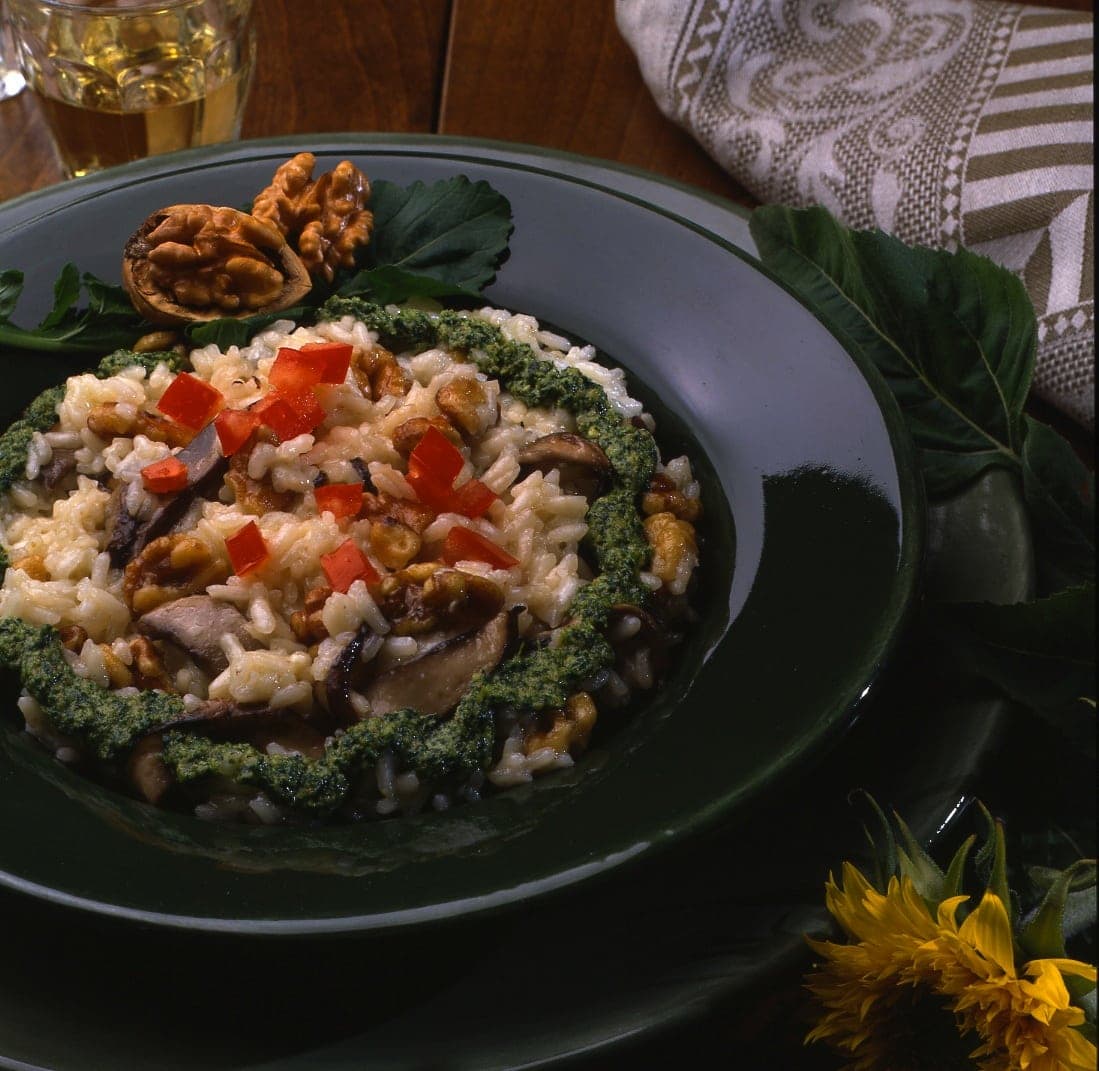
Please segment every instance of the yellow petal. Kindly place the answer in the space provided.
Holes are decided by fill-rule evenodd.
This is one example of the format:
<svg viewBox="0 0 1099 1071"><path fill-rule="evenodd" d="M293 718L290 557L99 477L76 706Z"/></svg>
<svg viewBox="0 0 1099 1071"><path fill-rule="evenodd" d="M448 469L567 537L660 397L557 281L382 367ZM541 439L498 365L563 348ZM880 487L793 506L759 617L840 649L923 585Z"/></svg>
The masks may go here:
<svg viewBox="0 0 1099 1071"><path fill-rule="evenodd" d="M961 939L974 947L1003 970L1010 977L1015 977L1014 956L1010 923L1006 909L1000 898L990 891L986 891L979 906L962 924L958 932Z"/></svg>

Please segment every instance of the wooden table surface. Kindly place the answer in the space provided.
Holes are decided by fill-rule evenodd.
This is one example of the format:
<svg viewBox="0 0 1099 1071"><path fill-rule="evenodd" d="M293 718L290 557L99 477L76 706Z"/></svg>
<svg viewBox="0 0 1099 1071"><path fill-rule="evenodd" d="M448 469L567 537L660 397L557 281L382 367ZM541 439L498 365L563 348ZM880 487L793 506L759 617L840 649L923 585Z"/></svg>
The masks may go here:
<svg viewBox="0 0 1099 1071"><path fill-rule="evenodd" d="M661 115L641 80L634 57L616 29L611 0L312 0L306 5L289 0L257 0L256 13L260 62L241 132L245 138L334 131L427 132L518 141L567 150L645 168L751 206L752 197L705 154L688 135ZM653 1066L671 1066L683 1055L701 1058L718 1045L735 1065L763 1039L765 1048L778 1032L800 1031L801 996L796 980L722 1020L697 1033L660 1040L650 1051ZM0 104L0 201L63 180L36 99L27 92ZM1093 11L1093 0L1039 0L1042 6ZM302 47L302 11L322 33ZM633 1051L631 1067L650 1067L650 1060Z"/></svg>

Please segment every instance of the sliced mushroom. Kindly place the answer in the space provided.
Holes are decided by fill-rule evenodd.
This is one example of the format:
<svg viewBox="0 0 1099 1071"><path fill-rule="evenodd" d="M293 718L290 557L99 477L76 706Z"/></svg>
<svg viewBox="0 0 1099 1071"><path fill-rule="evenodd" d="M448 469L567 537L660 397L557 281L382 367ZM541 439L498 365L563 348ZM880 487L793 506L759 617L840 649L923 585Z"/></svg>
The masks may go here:
<svg viewBox="0 0 1099 1071"><path fill-rule="evenodd" d="M245 649L255 649L258 645L248 629L246 618L234 607L201 594L180 598L156 607L138 619L137 626L140 631L155 638L167 640L187 653L205 673L215 675L228 668L228 660L219 641L224 635L233 635Z"/></svg>
<svg viewBox="0 0 1099 1071"><path fill-rule="evenodd" d="M50 462L41 468L40 473L45 488L51 490L67 476L76 470L76 451L72 449L54 448L52 457Z"/></svg>
<svg viewBox="0 0 1099 1071"><path fill-rule="evenodd" d="M211 421L176 457L187 466L188 478L187 486L175 494L158 496L160 500L150 516L142 523L126 510L124 498L126 488L123 484L115 488L107 512L108 550L114 567L122 567L151 541L170 532L187 513L196 496L219 484L228 462L221 454L215 426Z"/></svg>
<svg viewBox="0 0 1099 1071"><path fill-rule="evenodd" d="M365 664L375 657L383 644L383 637L374 632L369 626L364 625L347 644L332 667L325 683L325 694L329 715L338 726L345 726L353 723L358 717L351 702L351 692L357 689L357 683L367 670Z"/></svg>
<svg viewBox="0 0 1099 1071"><path fill-rule="evenodd" d="M493 669L503 658L512 638L514 614L501 612L477 630L453 637L429 648L424 654L381 674L361 689L361 693L370 705L371 715L375 716L406 708L414 709L422 713L441 716L450 712L463 696L476 673Z"/></svg>
<svg viewBox="0 0 1099 1071"><path fill-rule="evenodd" d="M539 469L544 472L559 471L561 490L590 498L595 496L612 470L611 464L606 454L597 444L581 436L565 432L558 432L541 437L523 448L516 457L521 467Z"/></svg>

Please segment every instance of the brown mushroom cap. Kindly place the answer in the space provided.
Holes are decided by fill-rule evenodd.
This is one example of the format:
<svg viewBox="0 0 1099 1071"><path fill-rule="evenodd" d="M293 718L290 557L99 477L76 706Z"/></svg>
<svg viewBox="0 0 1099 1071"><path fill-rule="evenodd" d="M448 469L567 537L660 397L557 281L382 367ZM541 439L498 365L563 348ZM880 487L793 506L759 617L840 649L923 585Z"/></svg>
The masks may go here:
<svg viewBox="0 0 1099 1071"><path fill-rule="evenodd" d="M310 291L312 283L308 270L298 255L276 229L260 220L231 208L185 204L165 207L151 214L125 244L122 266L122 282L137 311L153 324L174 325L225 318L243 318L261 313L281 311L292 306ZM260 255L283 276L283 284L277 296L260 307L245 307L232 311L217 307L191 307L178 303L174 296L156 282L149 254L154 246L149 236L173 215L184 215L192 211L210 211L226 214L247 222L252 234L263 232L263 245L256 247Z"/></svg>
<svg viewBox="0 0 1099 1071"><path fill-rule="evenodd" d="M613 469L605 452L593 441L572 433L556 432L537 439L523 447L517 455L518 464L524 468L535 468L547 473L556 469L560 475L560 485L563 491L591 498L598 494L601 486Z"/></svg>

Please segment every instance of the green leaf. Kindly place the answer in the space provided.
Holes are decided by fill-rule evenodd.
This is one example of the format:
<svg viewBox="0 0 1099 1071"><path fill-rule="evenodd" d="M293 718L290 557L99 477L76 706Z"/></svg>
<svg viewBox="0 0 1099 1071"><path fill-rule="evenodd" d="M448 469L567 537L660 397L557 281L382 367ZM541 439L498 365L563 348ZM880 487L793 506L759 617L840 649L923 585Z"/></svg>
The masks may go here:
<svg viewBox="0 0 1099 1071"><path fill-rule="evenodd" d="M8 320L14 311L22 292L24 276L23 272L15 269L10 269L0 272L0 323Z"/></svg>
<svg viewBox="0 0 1099 1071"><path fill-rule="evenodd" d="M183 331L194 347L216 344L223 351L234 345L241 347L246 346L256 333L280 319L300 321L310 313L311 306L300 305L284 310L242 318L223 318L190 324Z"/></svg>
<svg viewBox="0 0 1099 1071"><path fill-rule="evenodd" d="M1091 582L1031 602L1000 606L987 603L937 604L927 608L925 624L944 655L964 672L988 681L1009 697L1046 715L1075 741L1094 755L1094 708L1080 700L1095 698L1095 584Z"/></svg>
<svg viewBox="0 0 1099 1071"><path fill-rule="evenodd" d="M894 821L900 833L904 848L898 848L898 857L901 874L908 876L921 896L934 911L944 896L945 874L916 840L908 827L899 814L894 812Z"/></svg>
<svg viewBox="0 0 1099 1071"><path fill-rule="evenodd" d="M372 269L365 269L359 272L340 287L337 292L340 297L367 297L380 304L400 303L416 297L436 299L449 298L462 298L473 301L483 300L478 291L426 275L411 273L389 264Z"/></svg>
<svg viewBox="0 0 1099 1071"><path fill-rule="evenodd" d="M970 852L976 841L976 835L970 835L959 848L951 860L944 878L942 890L942 898L947 899L961 894L965 867Z"/></svg>
<svg viewBox="0 0 1099 1071"><path fill-rule="evenodd" d="M461 176L428 186L419 181L405 188L381 180L373 184L371 207L374 214L374 236L366 251L372 267L388 265L406 272L424 275L477 291L492 280L506 250L512 228L510 203L484 180L473 183Z"/></svg>
<svg viewBox="0 0 1099 1071"><path fill-rule="evenodd" d="M801 210L766 205L753 213L750 226L763 262L836 332L847 346L875 364L897 398L916 443L926 459L925 478L931 496L949 494L994 463L1018 470L1022 445L1022 408L1030 386L1036 341L1035 315L1022 285L1012 273L966 250L953 253L910 247L881 232L847 230L821 208Z"/></svg>
<svg viewBox="0 0 1099 1071"><path fill-rule="evenodd" d="M42 329L54 328L64 323L79 298L81 290L80 272L72 262L65 264L54 286L54 306L38 326Z"/></svg>
<svg viewBox="0 0 1099 1071"><path fill-rule="evenodd" d="M849 802L860 802L870 811L871 822L877 833L872 833L865 823L862 829L871 849L873 873L870 877L871 884L881 893L885 893L890 879L900 873L900 866L898 850L892 826L884 812L873 796L862 790L856 790L849 798Z"/></svg>
<svg viewBox="0 0 1099 1071"><path fill-rule="evenodd" d="M135 312L132 302L123 287L106 283L91 273L85 273L80 277L88 295L88 312L90 317L117 317L126 319L134 317Z"/></svg>
<svg viewBox="0 0 1099 1071"><path fill-rule="evenodd" d="M1065 940L1077 933L1094 927L1096 918L1095 891L1097 876L1095 860L1082 860L1059 872L1036 867L1028 870L1032 881L1037 887L1046 887L1046 893L1040 905L1021 928L1019 938L1021 947L1029 958L1063 958L1067 956ZM1071 914L1068 913L1070 898L1073 902Z"/></svg>
<svg viewBox="0 0 1099 1071"><path fill-rule="evenodd" d="M985 840L975 858L976 865L988 890L999 898L1008 912L1013 932L1015 928L1015 910L1007 879L1006 848L1002 823L994 818L984 805L978 800L978 805L988 825L988 832Z"/></svg>
<svg viewBox="0 0 1099 1071"><path fill-rule="evenodd" d="M1025 420L1026 432L1022 457L1023 488L1031 522L1041 591L1056 591L1095 579L1095 521L1094 478L1066 440L1050 427L1027 416Z"/></svg>

